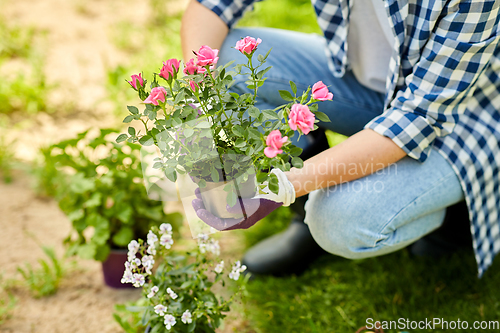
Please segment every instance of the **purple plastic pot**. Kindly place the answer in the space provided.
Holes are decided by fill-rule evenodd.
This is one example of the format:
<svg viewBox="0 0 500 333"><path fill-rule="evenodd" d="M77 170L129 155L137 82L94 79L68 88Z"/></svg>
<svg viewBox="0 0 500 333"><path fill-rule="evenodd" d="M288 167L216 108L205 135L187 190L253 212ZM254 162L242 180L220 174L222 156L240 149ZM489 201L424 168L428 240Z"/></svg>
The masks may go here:
<svg viewBox="0 0 500 333"><path fill-rule="evenodd" d="M125 268L124 264L127 260L127 250L123 249L112 249L106 261L102 262L102 267L104 279L106 285L112 288L134 288L132 284L128 283L124 284L121 283Z"/></svg>

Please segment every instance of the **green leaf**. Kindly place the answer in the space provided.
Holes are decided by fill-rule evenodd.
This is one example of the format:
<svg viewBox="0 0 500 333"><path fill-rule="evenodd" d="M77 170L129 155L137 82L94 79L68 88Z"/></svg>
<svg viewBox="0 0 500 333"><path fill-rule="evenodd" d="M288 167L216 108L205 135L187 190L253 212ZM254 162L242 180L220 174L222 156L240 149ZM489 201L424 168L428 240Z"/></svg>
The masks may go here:
<svg viewBox="0 0 500 333"><path fill-rule="evenodd" d="M212 168L211 173L211 178L213 181L214 182L219 182L219 176L220 176L218 171L216 170L218 169Z"/></svg>
<svg viewBox="0 0 500 333"><path fill-rule="evenodd" d="M232 127L232 132L236 135L240 137L243 137L244 136L244 132L243 128L239 125L237 125Z"/></svg>
<svg viewBox="0 0 500 333"><path fill-rule="evenodd" d="M227 195L227 204L231 207L235 206L237 201L237 196L235 192L233 191L229 191Z"/></svg>
<svg viewBox="0 0 500 333"><path fill-rule="evenodd" d="M125 117L123 121L123 123L129 123L135 119L134 116L130 115L129 115Z"/></svg>
<svg viewBox="0 0 500 333"><path fill-rule="evenodd" d="M134 237L134 232L132 228L124 226L112 237L112 240L116 245L121 246L126 246Z"/></svg>
<svg viewBox="0 0 500 333"><path fill-rule="evenodd" d="M316 117L320 120L324 122L331 122L329 118L325 113L321 112L316 112L314 113Z"/></svg>
<svg viewBox="0 0 500 333"><path fill-rule="evenodd" d="M303 166L303 160L299 157L293 157L291 162L294 167L298 168L302 168Z"/></svg>
<svg viewBox="0 0 500 333"><path fill-rule="evenodd" d="M131 219L133 213L133 209L131 206L127 205L122 205L124 206L120 206L120 208L117 214L116 213L116 218L122 222L125 223L133 222Z"/></svg>
<svg viewBox="0 0 500 333"><path fill-rule="evenodd" d="M136 135L136 131L134 127L129 127L128 129L128 133L132 136L135 136Z"/></svg>
<svg viewBox="0 0 500 333"><path fill-rule="evenodd" d="M84 244L78 248L77 255L84 259L94 259L94 255L95 257L97 247L96 244L92 243L87 243L89 244Z"/></svg>
<svg viewBox="0 0 500 333"><path fill-rule="evenodd" d="M123 141L127 140L128 136L127 134L121 134L116 138L116 142L119 143L123 142Z"/></svg>
<svg viewBox="0 0 500 333"><path fill-rule="evenodd" d="M290 92L285 90L279 90L279 95L280 93L281 98L287 101L294 101L294 99Z"/></svg>
<svg viewBox="0 0 500 333"><path fill-rule="evenodd" d="M91 179L85 178L85 175L81 172L80 172L76 174L71 178L70 189L71 191L78 194L84 193L88 191L91 191L95 189L95 179Z"/></svg>
<svg viewBox="0 0 500 333"><path fill-rule="evenodd" d="M84 217L84 211L83 209L80 209L76 210L67 214L68 219L73 222L74 221L76 221Z"/></svg>
<svg viewBox="0 0 500 333"><path fill-rule="evenodd" d="M91 198L84 203L83 206L87 208L96 207L101 205L102 195L101 193L97 192L92 194Z"/></svg>
<svg viewBox="0 0 500 333"><path fill-rule="evenodd" d="M209 122L207 121L203 121L199 123L194 127L199 128L210 128L211 126Z"/></svg>
<svg viewBox="0 0 500 333"><path fill-rule="evenodd" d="M108 227L109 226L99 225L101 226L95 228L93 238L92 236L91 241L99 245L102 245L106 243L106 242L110 237L110 231Z"/></svg>
<svg viewBox="0 0 500 333"><path fill-rule="evenodd" d="M291 149L289 153L290 153L290 155L294 156L298 156L302 153L303 149L298 147L295 147Z"/></svg>
<svg viewBox="0 0 500 333"><path fill-rule="evenodd" d="M256 139L260 139L260 136L261 134L257 129L250 127L246 130L248 130L249 136L250 137Z"/></svg>
<svg viewBox="0 0 500 333"><path fill-rule="evenodd" d="M139 111L137 107L133 106L127 106L127 109L133 114L139 114Z"/></svg>
<svg viewBox="0 0 500 333"><path fill-rule="evenodd" d="M154 141L152 137L148 135L145 135L139 139L139 143L143 145L144 146L149 146L153 145Z"/></svg>
<svg viewBox="0 0 500 333"><path fill-rule="evenodd" d="M94 256L94 259L102 262L106 260L111 250L109 245L108 244L104 244L100 246L99 246L96 248L96 252Z"/></svg>
<svg viewBox="0 0 500 333"><path fill-rule="evenodd" d="M261 113L259 109L258 108L254 106L250 106L247 111L250 116L255 118L259 117L260 113Z"/></svg>
<svg viewBox="0 0 500 333"><path fill-rule="evenodd" d="M290 83L290 86L294 95L298 94L297 93L297 89L296 84L292 81L288 82Z"/></svg>
<svg viewBox="0 0 500 333"><path fill-rule="evenodd" d="M274 174L270 174L270 178L269 181L268 186L271 192L278 194L279 190L279 182L277 176Z"/></svg>
<svg viewBox="0 0 500 333"><path fill-rule="evenodd" d="M187 138L191 137L194 133L194 130L190 128L185 128L187 129L184 129L183 133L186 138Z"/></svg>
<svg viewBox="0 0 500 333"><path fill-rule="evenodd" d="M279 118L276 112L272 110L263 110L262 112L264 115L266 119L279 119Z"/></svg>
<svg viewBox="0 0 500 333"><path fill-rule="evenodd" d="M257 57L257 59L259 62L263 62L265 60L263 55L261 54L260 53Z"/></svg>
<svg viewBox="0 0 500 333"><path fill-rule="evenodd" d="M177 179L177 173L174 169L170 168L167 168L167 170L165 170L165 174L168 179L173 182L175 182Z"/></svg>

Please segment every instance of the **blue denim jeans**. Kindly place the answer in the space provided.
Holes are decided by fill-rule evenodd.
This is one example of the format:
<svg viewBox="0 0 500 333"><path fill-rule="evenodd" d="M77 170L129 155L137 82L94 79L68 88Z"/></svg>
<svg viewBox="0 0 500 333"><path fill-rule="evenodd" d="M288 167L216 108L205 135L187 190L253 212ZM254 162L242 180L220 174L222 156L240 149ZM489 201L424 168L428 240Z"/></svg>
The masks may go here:
<svg viewBox="0 0 500 333"><path fill-rule="evenodd" d="M451 165L435 150L423 164L408 157L391 166L360 179L312 192L306 204L306 221L316 242L328 252L351 259L381 255L403 248L439 227L443 222L447 207L465 199L459 180ZM341 78L336 78L328 69L325 51L325 39L321 36L267 28L232 29L221 48L219 64L234 60L239 63L245 62L246 58L233 48L238 39L247 36L263 39L257 53L264 54L272 48L264 68L271 65L265 84L259 89L257 106L261 109L272 109L284 103L277 90L290 90L289 81L296 82L299 94L317 81L323 81L334 95L333 101L319 103L319 110L327 114L332 122L317 124L321 127L348 136L362 130L364 125L383 111L384 96L361 85L350 71ZM233 88L238 93L249 92L243 78L236 82ZM299 141L294 138L296 145L305 148L312 140L303 135Z"/></svg>

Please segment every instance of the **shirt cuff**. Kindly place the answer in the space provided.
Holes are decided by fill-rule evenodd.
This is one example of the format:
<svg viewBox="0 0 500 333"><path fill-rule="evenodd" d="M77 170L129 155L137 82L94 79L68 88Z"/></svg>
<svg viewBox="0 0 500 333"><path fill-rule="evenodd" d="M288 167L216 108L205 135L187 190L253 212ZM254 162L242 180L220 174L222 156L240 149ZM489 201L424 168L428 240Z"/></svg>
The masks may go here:
<svg viewBox="0 0 500 333"><path fill-rule="evenodd" d="M365 125L365 129L369 128L380 134L389 138L396 144L405 151L408 156L420 161L424 162L430 153L432 145L436 137L436 133L426 118L414 113L404 112L397 109L391 108Z"/></svg>

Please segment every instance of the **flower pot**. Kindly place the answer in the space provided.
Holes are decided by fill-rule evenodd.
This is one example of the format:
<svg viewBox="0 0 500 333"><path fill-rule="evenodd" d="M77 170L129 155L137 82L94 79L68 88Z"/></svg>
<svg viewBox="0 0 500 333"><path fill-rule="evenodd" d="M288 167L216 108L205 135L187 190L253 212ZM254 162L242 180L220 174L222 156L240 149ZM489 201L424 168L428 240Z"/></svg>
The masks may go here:
<svg viewBox="0 0 500 333"><path fill-rule="evenodd" d="M121 282L125 269L124 265L127 260L127 250L123 249L112 249L107 259L102 263L102 267L104 279L106 285L112 288L134 288L132 284L129 283L123 284Z"/></svg>
<svg viewBox="0 0 500 333"><path fill-rule="evenodd" d="M206 182L206 187L200 189L202 199L207 210L219 218L240 218L244 217L243 210L240 212L235 214L227 212L227 200L228 192L225 191L224 188L228 182ZM247 181L237 186L237 191L238 197L245 198L250 198L254 196L256 192L256 181L255 177L250 177Z"/></svg>

